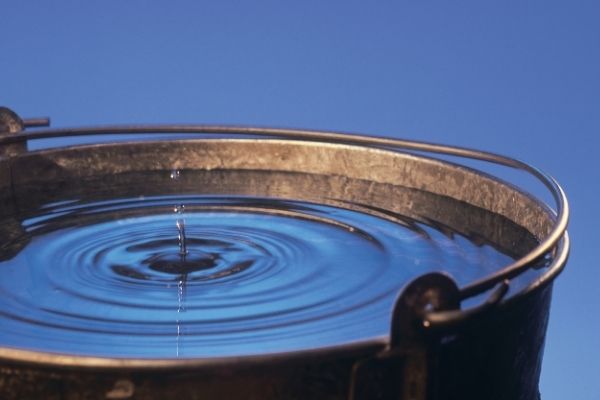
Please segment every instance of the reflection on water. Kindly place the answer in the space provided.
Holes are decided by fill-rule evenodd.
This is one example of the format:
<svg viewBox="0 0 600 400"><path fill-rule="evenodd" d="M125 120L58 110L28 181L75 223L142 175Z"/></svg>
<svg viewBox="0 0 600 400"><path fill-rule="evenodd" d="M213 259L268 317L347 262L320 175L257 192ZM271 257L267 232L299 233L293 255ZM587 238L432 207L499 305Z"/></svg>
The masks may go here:
<svg viewBox="0 0 600 400"><path fill-rule="evenodd" d="M23 221L25 245L15 256L7 254L0 263L0 345L68 353L120 357L202 357L252 354L305 349L368 339L388 334L391 307L400 288L410 279L428 271L446 270L461 284L483 276L512 260L481 241L476 243L443 227L434 227L406 219L403 224L381 217L336 207L296 201L242 197L199 196L150 197L97 202L71 200L42 207ZM180 173L175 170L170 177L176 180ZM2 248L14 249L10 242Z"/></svg>

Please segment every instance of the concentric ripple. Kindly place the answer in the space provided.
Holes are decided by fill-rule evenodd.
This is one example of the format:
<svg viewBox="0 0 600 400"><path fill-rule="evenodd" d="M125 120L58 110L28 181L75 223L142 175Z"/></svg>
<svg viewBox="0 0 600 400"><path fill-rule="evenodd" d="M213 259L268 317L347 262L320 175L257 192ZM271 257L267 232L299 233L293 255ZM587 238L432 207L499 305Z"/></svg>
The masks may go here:
<svg viewBox="0 0 600 400"><path fill-rule="evenodd" d="M459 235L445 235L426 225L415 229L376 216L337 207L282 200L235 197L224 198L191 196L126 199L93 203L71 202L49 205L22 223L24 247L17 255L0 262L0 345L73 354L118 357L203 357L258 354L323 347L379 337L388 333L390 311L399 289L412 277L434 270L461 271L453 276L461 283L477 278L511 260L487 245L475 245Z"/></svg>

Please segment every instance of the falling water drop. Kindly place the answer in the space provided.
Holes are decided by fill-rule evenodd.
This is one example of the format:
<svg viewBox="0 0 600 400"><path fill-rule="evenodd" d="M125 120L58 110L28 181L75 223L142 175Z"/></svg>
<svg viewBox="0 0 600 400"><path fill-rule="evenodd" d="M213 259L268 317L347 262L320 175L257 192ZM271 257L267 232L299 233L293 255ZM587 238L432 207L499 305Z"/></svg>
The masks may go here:
<svg viewBox="0 0 600 400"><path fill-rule="evenodd" d="M179 277L177 288L177 301L176 334L176 356L180 357L181 335L182 330L180 314L185 310L184 305L186 284L187 278L187 273L182 273ZM186 257L188 253L187 246L187 241L185 229L185 223L183 216L185 209L185 204L178 204L173 207L174 213L181 217L176 219L176 225L178 233L178 240L180 264L183 267L186 263ZM173 180L177 181L180 177L180 171L176 169L171 172L170 177Z"/></svg>
<svg viewBox="0 0 600 400"><path fill-rule="evenodd" d="M181 205L175 205L173 209L174 212L178 214L183 214L185 210L185 205L183 204L179 204Z"/></svg>
<svg viewBox="0 0 600 400"><path fill-rule="evenodd" d="M185 221L182 219L177 219L176 224L178 232L178 236L179 252L181 259L182 264L186 262L185 258L188 253L186 240L185 225Z"/></svg>
<svg viewBox="0 0 600 400"><path fill-rule="evenodd" d="M185 281L187 277L184 273L178 283L177 289L178 295L178 304L176 324L176 356L179 357L180 355L180 349L181 343L180 345L181 333L181 324L180 315L184 310L184 303Z"/></svg>
<svg viewBox="0 0 600 400"><path fill-rule="evenodd" d="M183 312L184 310L184 303L183 305L185 286L185 281L182 275L182 279L179 280L178 285L178 313Z"/></svg>

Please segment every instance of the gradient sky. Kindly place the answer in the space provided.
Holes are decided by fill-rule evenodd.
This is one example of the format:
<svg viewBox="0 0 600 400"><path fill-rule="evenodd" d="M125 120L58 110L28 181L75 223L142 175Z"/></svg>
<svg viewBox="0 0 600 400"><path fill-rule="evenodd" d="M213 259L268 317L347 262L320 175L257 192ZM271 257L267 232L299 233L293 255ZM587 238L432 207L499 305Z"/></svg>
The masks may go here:
<svg viewBox="0 0 600 400"><path fill-rule="evenodd" d="M0 104L13 108L23 116L51 116L53 127L115 123L192 122L266 125L341 130L439 142L494 151L525 160L556 176L568 193L574 211L570 228L574 249L567 269L556 283L540 388L544 400L600 399L599 364L600 354L598 298L600 274L594 253L598 244L598 136L600 132L600 3L593 1L418 2L414 1L199 1L2 1L0 31Z"/></svg>

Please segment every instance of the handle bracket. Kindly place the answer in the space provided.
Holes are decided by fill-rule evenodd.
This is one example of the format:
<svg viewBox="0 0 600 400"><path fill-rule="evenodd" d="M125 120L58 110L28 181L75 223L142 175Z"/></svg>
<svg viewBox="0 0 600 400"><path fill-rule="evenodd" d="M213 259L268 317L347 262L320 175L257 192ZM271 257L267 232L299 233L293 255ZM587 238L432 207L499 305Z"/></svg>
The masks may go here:
<svg viewBox="0 0 600 400"><path fill-rule="evenodd" d="M460 292L455 282L443 273L428 273L414 280L403 289L396 302L393 313L389 346L371 358L359 361L353 366L349 400L430 400L436 397L436 370L435 350L440 341L440 336L427 334L423 322L425 315L429 312L449 312L460 308Z"/></svg>

